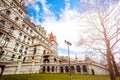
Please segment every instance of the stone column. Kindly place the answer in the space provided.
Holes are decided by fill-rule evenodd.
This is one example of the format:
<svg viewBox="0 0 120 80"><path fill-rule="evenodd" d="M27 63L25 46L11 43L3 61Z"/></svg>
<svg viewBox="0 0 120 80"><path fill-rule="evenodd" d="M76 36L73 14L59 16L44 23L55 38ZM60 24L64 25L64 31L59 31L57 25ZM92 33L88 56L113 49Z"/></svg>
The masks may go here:
<svg viewBox="0 0 120 80"><path fill-rule="evenodd" d="M82 65L80 66L81 70L81 74L83 74L83 70Z"/></svg>
<svg viewBox="0 0 120 80"><path fill-rule="evenodd" d="M33 59L32 62L30 73L33 73L34 70L31 68L33 68L35 63Z"/></svg>
<svg viewBox="0 0 120 80"><path fill-rule="evenodd" d="M75 64L74 69L76 75L77 73L77 69Z"/></svg>
<svg viewBox="0 0 120 80"><path fill-rule="evenodd" d="M18 63L18 65L16 69L16 74L20 74L21 66L22 66L22 62L19 58Z"/></svg>

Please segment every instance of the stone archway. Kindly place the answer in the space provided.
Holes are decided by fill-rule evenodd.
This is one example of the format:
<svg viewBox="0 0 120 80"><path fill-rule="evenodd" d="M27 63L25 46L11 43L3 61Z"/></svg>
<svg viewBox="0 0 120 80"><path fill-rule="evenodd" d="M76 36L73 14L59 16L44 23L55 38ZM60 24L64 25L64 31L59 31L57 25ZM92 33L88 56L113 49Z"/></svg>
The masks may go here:
<svg viewBox="0 0 120 80"><path fill-rule="evenodd" d="M67 66L65 66L65 72L68 73L69 71L69 67Z"/></svg>
<svg viewBox="0 0 120 80"><path fill-rule="evenodd" d="M74 66L70 66L70 69L71 73L75 73L75 69Z"/></svg>
<svg viewBox="0 0 120 80"><path fill-rule="evenodd" d="M45 72L45 66L43 66L43 72Z"/></svg>
<svg viewBox="0 0 120 80"><path fill-rule="evenodd" d="M64 71L63 67L61 65L60 69L60 73L63 73Z"/></svg>
<svg viewBox="0 0 120 80"><path fill-rule="evenodd" d="M54 72L54 66L52 66L52 72Z"/></svg>
<svg viewBox="0 0 120 80"><path fill-rule="evenodd" d="M83 72L87 73L85 72L87 72L87 68L86 65L84 65L82 66Z"/></svg>
<svg viewBox="0 0 120 80"><path fill-rule="evenodd" d="M50 66L47 66L47 72L50 72Z"/></svg>
<svg viewBox="0 0 120 80"><path fill-rule="evenodd" d="M81 69L79 65L77 65L76 68L77 72L81 72Z"/></svg>

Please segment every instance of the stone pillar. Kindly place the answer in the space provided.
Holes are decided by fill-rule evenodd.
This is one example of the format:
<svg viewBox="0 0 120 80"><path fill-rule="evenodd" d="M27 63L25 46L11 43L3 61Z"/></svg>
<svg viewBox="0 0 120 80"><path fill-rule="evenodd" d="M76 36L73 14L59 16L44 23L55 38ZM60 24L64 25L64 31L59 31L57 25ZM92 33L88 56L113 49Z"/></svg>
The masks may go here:
<svg viewBox="0 0 120 80"><path fill-rule="evenodd" d="M34 70L31 68L33 68L35 63L33 59L32 62L30 73L33 73Z"/></svg>
<svg viewBox="0 0 120 80"><path fill-rule="evenodd" d="M45 66L45 74L47 71L47 66Z"/></svg>
<svg viewBox="0 0 120 80"><path fill-rule="evenodd" d="M21 66L22 66L22 62L19 58L18 63L18 65L16 69L16 74L20 74Z"/></svg>
<svg viewBox="0 0 120 80"><path fill-rule="evenodd" d="M77 68L76 64L74 67L75 71L74 69L75 73L76 74L77 74L77 70L76 66Z"/></svg>
<svg viewBox="0 0 120 80"><path fill-rule="evenodd" d="M80 66L81 70L81 74L83 74L83 70L82 65Z"/></svg>
<svg viewBox="0 0 120 80"><path fill-rule="evenodd" d="M58 66L55 66L55 73L58 73Z"/></svg>

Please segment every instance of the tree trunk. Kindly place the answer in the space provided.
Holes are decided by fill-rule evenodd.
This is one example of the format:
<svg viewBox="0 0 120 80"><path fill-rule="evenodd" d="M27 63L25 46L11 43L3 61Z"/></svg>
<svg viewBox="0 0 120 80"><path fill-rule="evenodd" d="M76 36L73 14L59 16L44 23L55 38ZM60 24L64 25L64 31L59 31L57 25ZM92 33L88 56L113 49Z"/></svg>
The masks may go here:
<svg viewBox="0 0 120 80"><path fill-rule="evenodd" d="M111 58L113 65L115 71L115 75L118 76L120 76L117 65L116 64L115 60L113 55L111 53Z"/></svg>
<svg viewBox="0 0 120 80"><path fill-rule="evenodd" d="M107 50L107 58L109 71L111 80L116 80L115 74L114 71L112 61L110 57L111 57L110 54L110 50Z"/></svg>
<svg viewBox="0 0 120 80"><path fill-rule="evenodd" d="M106 41L107 53L107 58L109 71L111 80L116 80L115 74L114 71L114 66L112 58L111 54L112 55L111 53L110 44L109 38L108 40L106 37Z"/></svg>

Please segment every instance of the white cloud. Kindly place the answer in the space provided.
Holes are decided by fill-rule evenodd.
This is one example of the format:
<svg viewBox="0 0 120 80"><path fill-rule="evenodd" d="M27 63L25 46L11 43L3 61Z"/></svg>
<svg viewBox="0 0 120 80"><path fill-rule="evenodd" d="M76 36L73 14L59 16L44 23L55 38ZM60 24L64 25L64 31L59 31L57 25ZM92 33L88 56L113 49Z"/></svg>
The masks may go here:
<svg viewBox="0 0 120 80"><path fill-rule="evenodd" d="M35 7L34 7L37 12L41 11L40 10L40 9L39 5L35 5Z"/></svg>
<svg viewBox="0 0 120 80"><path fill-rule="evenodd" d="M80 28L78 23L79 17L77 16L80 16L79 12L78 12L75 10L70 9L70 5L69 0L66 0L66 5L67 3L65 10L64 9L60 15L60 20L58 20L60 21L56 20L56 18L53 12L49 10L49 8L44 2L44 8L46 12L47 10L47 13L44 17L45 21L42 23L45 28L49 34L52 30L53 34L57 37L58 45L59 43L59 48L65 48L67 51L67 47L65 43L64 44L64 40L67 40L71 42L72 43L72 47L71 45L70 48L71 52L76 52L77 54L80 50L78 48L77 49L75 45L77 44L74 44L78 41L79 37L79 28ZM63 53L58 53L61 55L66 55ZM71 53L72 57L73 56L76 55Z"/></svg>

